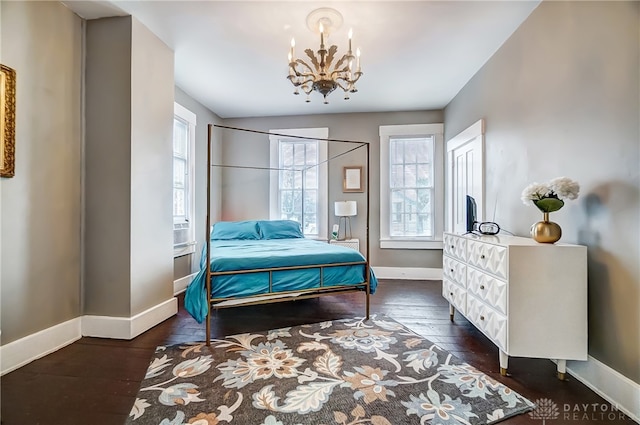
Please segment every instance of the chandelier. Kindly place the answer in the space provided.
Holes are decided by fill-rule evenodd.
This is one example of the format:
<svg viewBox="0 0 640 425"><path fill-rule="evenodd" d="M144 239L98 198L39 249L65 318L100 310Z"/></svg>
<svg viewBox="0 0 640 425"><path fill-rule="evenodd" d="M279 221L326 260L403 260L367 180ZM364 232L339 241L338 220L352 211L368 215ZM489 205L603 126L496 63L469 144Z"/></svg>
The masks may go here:
<svg viewBox="0 0 640 425"><path fill-rule="evenodd" d="M344 99L349 100L349 94L357 92L356 83L362 75L360 63L360 49L358 48L354 57L352 50L352 30L349 31L348 46L348 52L338 59L336 55L338 49L336 45L332 45L327 49L325 45L325 34L327 38L331 31L337 29L342 22L342 17L335 9L327 8L322 8L311 12L307 18L307 26L313 30L317 29L320 34L320 46L316 53L311 49L306 49L305 52L310 62L295 57L295 40L291 39L291 47L288 55L289 65L289 73L288 78L295 88L294 94L298 95L301 89L307 96L306 102L310 102L310 93L315 90L324 96L324 104L328 104L327 96L339 87L345 92Z"/></svg>

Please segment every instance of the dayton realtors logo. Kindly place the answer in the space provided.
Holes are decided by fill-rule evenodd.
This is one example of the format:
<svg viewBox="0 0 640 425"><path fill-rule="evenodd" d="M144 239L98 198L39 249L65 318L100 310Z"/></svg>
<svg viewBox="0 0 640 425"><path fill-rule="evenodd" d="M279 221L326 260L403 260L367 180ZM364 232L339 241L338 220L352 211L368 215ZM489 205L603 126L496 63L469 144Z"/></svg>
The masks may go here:
<svg viewBox="0 0 640 425"><path fill-rule="evenodd" d="M546 422L546 420L552 420L557 419L560 414L558 407L556 403L549 399L535 399L536 408L527 414L533 419L542 420L544 425Z"/></svg>
<svg viewBox="0 0 640 425"><path fill-rule="evenodd" d="M550 399L535 399L536 408L527 414L533 419L538 420L542 420L543 425L545 425L547 420L552 420L561 419L564 421L575 421L578 423L584 423L589 421L602 422L628 419L626 415L615 407L607 403L597 403L583 404L579 403L573 404L566 403L562 405L562 409L554 402Z"/></svg>

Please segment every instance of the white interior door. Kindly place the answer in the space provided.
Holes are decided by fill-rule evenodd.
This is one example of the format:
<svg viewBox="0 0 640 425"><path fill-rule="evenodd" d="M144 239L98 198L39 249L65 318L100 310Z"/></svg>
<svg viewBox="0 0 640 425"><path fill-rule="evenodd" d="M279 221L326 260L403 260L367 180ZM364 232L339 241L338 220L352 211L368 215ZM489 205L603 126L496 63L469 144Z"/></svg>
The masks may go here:
<svg viewBox="0 0 640 425"><path fill-rule="evenodd" d="M477 221L483 221L485 215L484 196L484 120L480 120L447 142L447 186L445 203L447 210L447 218L446 229L455 233L466 233L466 195L470 195L475 199L477 207Z"/></svg>

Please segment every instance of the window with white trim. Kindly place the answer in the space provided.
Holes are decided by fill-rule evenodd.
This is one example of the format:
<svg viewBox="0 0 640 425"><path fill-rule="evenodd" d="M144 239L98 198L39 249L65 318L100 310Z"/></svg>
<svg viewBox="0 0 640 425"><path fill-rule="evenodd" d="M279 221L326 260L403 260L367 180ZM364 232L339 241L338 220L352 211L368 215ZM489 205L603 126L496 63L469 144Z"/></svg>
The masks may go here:
<svg viewBox="0 0 640 425"><path fill-rule="evenodd" d="M408 125L380 126L380 248L417 249L436 249L442 247L442 235L444 223L444 183L443 124Z"/></svg>
<svg viewBox="0 0 640 425"><path fill-rule="evenodd" d="M195 252L195 229L194 212L195 206L194 185L195 179L194 175L195 165L194 155L195 149L195 139L196 115L177 103L174 103L173 144L173 204L174 238L174 258Z"/></svg>
<svg viewBox="0 0 640 425"><path fill-rule="evenodd" d="M328 176L327 169L328 143L322 139L328 138L328 128L309 128L307 129L289 129L271 130L270 141L270 166L272 170L270 174L270 218L294 220L301 223L305 237L317 239L327 239L328 203ZM300 136L306 138L297 138L291 136Z"/></svg>

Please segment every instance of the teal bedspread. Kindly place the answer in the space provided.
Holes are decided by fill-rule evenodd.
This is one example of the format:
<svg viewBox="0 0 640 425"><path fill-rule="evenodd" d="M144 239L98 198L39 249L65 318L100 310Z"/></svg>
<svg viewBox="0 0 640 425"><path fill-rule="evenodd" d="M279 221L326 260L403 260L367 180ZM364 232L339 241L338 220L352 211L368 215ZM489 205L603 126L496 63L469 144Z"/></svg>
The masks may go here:
<svg viewBox="0 0 640 425"><path fill-rule="evenodd" d="M248 240L211 240L211 272L252 270L277 267L313 265L364 261L364 257L357 251L340 246L303 238L288 239ZM269 272L261 272L216 276L212 277L212 298L240 298L248 296L321 287L320 268L309 269L273 271L272 290L269 292ZM207 312L205 253L205 246L201 259L200 270L188 287L185 296L185 308L200 324L205 320ZM325 267L322 274L323 280L322 287L359 284L364 281L364 265L341 266ZM377 284L377 278L370 269L370 293L374 294Z"/></svg>

